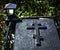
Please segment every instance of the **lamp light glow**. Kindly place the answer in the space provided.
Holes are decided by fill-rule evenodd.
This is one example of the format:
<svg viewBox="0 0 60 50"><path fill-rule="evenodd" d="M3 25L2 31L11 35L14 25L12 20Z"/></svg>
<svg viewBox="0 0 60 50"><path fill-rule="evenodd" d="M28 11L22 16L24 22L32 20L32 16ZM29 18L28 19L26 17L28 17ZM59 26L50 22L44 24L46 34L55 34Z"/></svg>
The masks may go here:
<svg viewBox="0 0 60 50"><path fill-rule="evenodd" d="M13 15L14 11L13 9L9 9L8 12L10 15Z"/></svg>

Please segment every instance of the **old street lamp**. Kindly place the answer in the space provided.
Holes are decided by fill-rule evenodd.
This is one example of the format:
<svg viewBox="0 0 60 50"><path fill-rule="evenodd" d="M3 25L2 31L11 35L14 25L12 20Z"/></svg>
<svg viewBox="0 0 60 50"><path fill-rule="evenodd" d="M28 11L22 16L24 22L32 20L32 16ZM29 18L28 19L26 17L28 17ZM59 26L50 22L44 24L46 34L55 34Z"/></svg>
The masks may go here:
<svg viewBox="0 0 60 50"><path fill-rule="evenodd" d="M9 50L13 48L14 38L13 36L15 31L15 25L16 25L16 22L12 21L12 19L14 19L16 16L15 16L15 10L17 6L16 4L13 4L13 3L9 3L5 5L4 9L6 10L6 14L8 15L6 17L7 20L6 20L6 24L7 24L7 30L6 30L6 43L5 44L4 50ZM9 47L12 46L12 47ZM12 45L11 45L12 44Z"/></svg>

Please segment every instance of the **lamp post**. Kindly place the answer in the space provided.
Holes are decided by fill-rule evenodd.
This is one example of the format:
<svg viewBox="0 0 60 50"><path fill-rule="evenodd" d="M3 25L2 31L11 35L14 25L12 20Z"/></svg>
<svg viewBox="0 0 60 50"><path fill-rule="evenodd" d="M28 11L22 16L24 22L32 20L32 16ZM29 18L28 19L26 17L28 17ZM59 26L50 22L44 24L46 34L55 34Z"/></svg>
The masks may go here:
<svg viewBox="0 0 60 50"><path fill-rule="evenodd" d="M15 13L14 15L15 11L15 10L17 6L18 5L11 3L7 3L9 4L6 4L4 8L6 10L7 18L6 16L7 20L10 20L8 23L6 33L6 39L5 50L11 50L10 46L11 44L9 43L13 41L10 40L12 40L11 36L13 32L14 35L15 29L16 22L12 23L14 22L10 21L14 18L15 18ZM12 47L13 49L13 46Z"/></svg>

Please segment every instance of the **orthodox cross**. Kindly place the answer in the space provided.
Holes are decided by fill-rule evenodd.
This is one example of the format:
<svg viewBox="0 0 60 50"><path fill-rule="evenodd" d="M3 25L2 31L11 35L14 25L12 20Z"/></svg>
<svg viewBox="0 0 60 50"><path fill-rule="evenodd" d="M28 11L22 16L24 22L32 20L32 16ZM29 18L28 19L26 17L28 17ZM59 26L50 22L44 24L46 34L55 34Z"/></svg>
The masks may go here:
<svg viewBox="0 0 60 50"><path fill-rule="evenodd" d="M37 23L37 20L36 22L32 24L33 25L26 28L29 30L33 29L34 30L35 28L36 34L37 35L33 35L33 38L37 40L37 44L35 45L40 46L41 46L41 40L43 40L42 36L40 36L40 31L39 30L43 29L47 29L47 27L46 26L42 26L42 25Z"/></svg>

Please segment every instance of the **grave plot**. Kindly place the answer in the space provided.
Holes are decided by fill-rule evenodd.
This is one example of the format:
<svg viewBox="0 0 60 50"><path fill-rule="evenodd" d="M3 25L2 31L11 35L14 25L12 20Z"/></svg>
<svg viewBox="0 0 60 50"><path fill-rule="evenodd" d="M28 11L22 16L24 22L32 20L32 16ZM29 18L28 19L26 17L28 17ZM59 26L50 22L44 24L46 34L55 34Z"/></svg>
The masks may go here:
<svg viewBox="0 0 60 50"><path fill-rule="evenodd" d="M15 38L14 46L14 50L60 50L60 42L56 28L54 24L54 21L51 19L25 19L21 22L16 24Z"/></svg>

